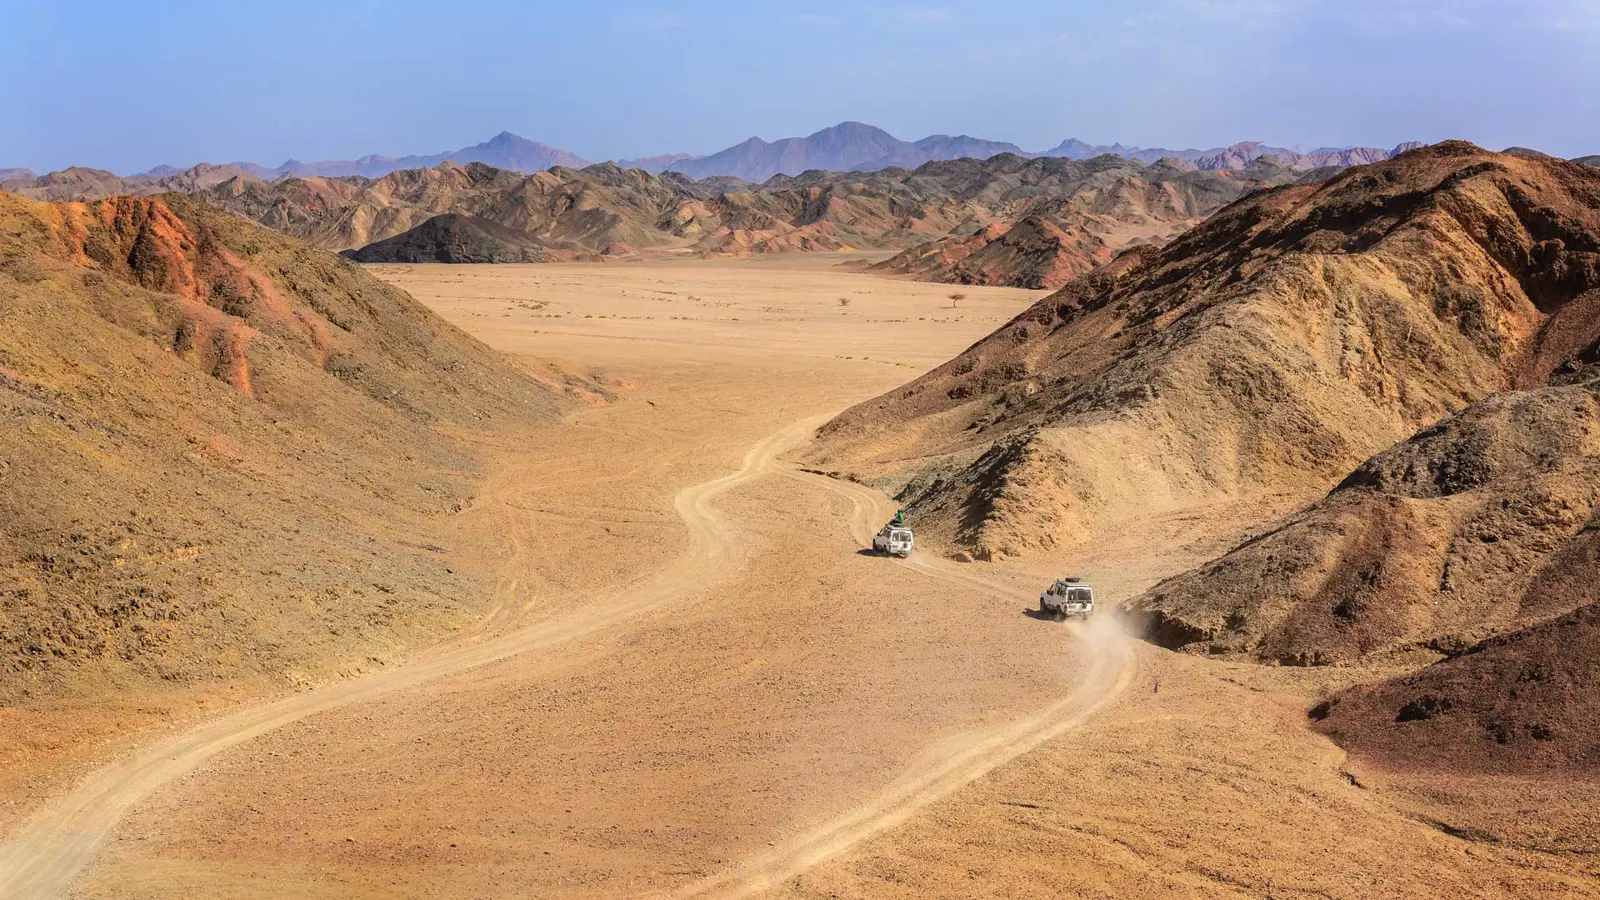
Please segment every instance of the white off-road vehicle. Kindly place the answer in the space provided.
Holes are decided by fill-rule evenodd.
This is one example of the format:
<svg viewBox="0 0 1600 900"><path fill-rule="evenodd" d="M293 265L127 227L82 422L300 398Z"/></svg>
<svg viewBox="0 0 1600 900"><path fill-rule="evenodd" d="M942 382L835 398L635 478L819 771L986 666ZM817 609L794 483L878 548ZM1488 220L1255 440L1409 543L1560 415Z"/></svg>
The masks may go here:
<svg viewBox="0 0 1600 900"><path fill-rule="evenodd" d="M901 557L909 557L913 548L913 531L907 526L891 522L883 527L872 539L873 550L879 553Z"/></svg>
<svg viewBox="0 0 1600 900"><path fill-rule="evenodd" d="M1086 619L1094 612L1093 588L1076 577L1065 577L1055 581L1039 598L1039 607L1041 613L1063 619L1073 617Z"/></svg>

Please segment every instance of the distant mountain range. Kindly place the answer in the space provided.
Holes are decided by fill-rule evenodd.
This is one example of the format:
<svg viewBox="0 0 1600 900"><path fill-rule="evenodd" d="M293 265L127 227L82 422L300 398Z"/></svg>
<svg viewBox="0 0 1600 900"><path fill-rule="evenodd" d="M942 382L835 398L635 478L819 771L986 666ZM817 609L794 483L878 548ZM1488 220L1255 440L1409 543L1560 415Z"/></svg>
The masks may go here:
<svg viewBox="0 0 1600 900"><path fill-rule="evenodd" d="M447 161L463 164L479 162L500 168L529 173L545 170L553 166L584 167L592 163L577 155L504 131L487 141L456 150L432 154L395 157L368 155L352 161L323 161L307 163L291 159L272 169L248 162L234 162L226 165L267 181L288 176L361 177L378 178L396 171L432 167ZM179 172L173 166L159 166L141 175L159 179Z"/></svg>
<svg viewBox="0 0 1600 900"><path fill-rule="evenodd" d="M795 175L810 169L833 171L874 171L892 167L915 168L927 162L964 158L987 159L1006 152L1025 158L1066 158L1082 160L1109 154L1150 164L1162 159L1174 160L1181 168L1203 170L1242 169L1261 156L1273 156L1288 168L1299 170L1347 166L1383 161L1422 144L1410 141L1387 150L1379 148L1324 148L1305 152L1252 141L1208 149L1137 148L1119 144L1093 145L1072 137L1044 152L1030 153L1013 144L965 136L933 135L914 142L903 141L881 129L858 122L845 122L810 135L769 142L753 137L733 147L705 157L680 160L665 167L697 178L731 176L760 183L777 174Z"/></svg>
<svg viewBox="0 0 1600 900"><path fill-rule="evenodd" d="M1202 170L1241 169L1257 158L1270 155L1287 167L1301 170L1369 164L1394 157L1405 151L1423 146L1422 142L1406 142L1388 150L1377 148L1322 148L1306 151L1270 146L1252 141L1207 150L1127 147L1120 144L1107 145L1091 145L1075 139L1069 139L1058 146L1038 155L1086 159L1109 153L1149 164L1164 159L1175 160L1180 164Z"/></svg>
<svg viewBox="0 0 1600 900"><path fill-rule="evenodd" d="M702 160L705 156L685 153L670 153L656 156L616 160L617 164L626 169L638 168L657 175L665 171L670 167L680 162Z"/></svg>
<svg viewBox="0 0 1600 900"><path fill-rule="evenodd" d="M1070 138L1043 152L1027 152L1015 144L961 135L934 135L906 142L882 129L858 122L845 122L802 137L791 137L771 142L755 137L711 155L676 153L617 160L623 168L640 168L654 175L673 170L693 178L728 177L759 183L779 174L798 175L808 170L871 171L894 167L913 169L927 162L964 158L987 159L1006 152L1025 158L1056 157L1082 160L1109 154L1150 164L1166 157L1183 168L1204 170L1239 169L1268 154L1290 169L1303 170L1378 162L1418 145L1410 142L1394 148L1325 148L1303 151L1248 141L1224 147L1179 150L1096 144ZM592 163L581 156L503 131L488 141L451 151L397 157L369 155L353 160L300 161L291 159L273 168L246 161L201 165L204 169L232 169L266 181L287 177L381 177L396 171L434 167L446 160L464 165L477 162L503 169L530 174L557 166L584 168ZM148 184L189 171L166 164L124 179ZM0 168L0 186L33 182L42 177L29 170ZM103 178L117 177L100 169L63 170L94 173Z"/></svg>
<svg viewBox="0 0 1600 900"><path fill-rule="evenodd" d="M1028 156L1016 145L963 136L934 135L915 142L901 141L882 129L856 122L845 122L804 137L787 138L771 143L755 137L707 157L677 161L667 168L697 178L731 176L758 183L778 174L797 175L809 170L844 171L879 170L895 166L913 168L927 162L964 158L986 159L1005 152Z"/></svg>

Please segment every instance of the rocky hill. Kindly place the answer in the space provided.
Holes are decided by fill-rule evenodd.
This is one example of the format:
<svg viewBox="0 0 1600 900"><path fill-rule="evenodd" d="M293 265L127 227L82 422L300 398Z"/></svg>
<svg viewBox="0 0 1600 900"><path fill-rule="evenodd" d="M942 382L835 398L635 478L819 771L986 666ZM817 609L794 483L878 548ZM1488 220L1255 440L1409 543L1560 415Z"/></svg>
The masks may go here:
<svg viewBox="0 0 1600 900"><path fill-rule="evenodd" d="M358 250L345 251L344 255L358 262L443 263L535 263L547 261L550 255L542 248L528 241L522 234L485 219L448 212L402 234L370 244Z"/></svg>
<svg viewBox="0 0 1600 900"><path fill-rule="evenodd" d="M100 199L121 194L140 193L142 185L129 179L124 179L108 171L83 167L72 167L37 177L30 173L0 181L0 189L33 199L55 201Z"/></svg>
<svg viewBox="0 0 1600 900"><path fill-rule="evenodd" d="M1490 639L1408 676L1351 689L1310 711L1317 728L1353 752L1374 760L1392 771L1429 770L1462 773L1600 775L1600 693L1594 689L1600 678L1600 602L1520 631ZM1591 581L1600 561L1595 552L1597 525L1591 523L1586 579Z"/></svg>
<svg viewBox="0 0 1600 900"><path fill-rule="evenodd" d="M1329 167L1306 175L1259 154L1247 165L1206 170L1171 160L1149 165L1107 154L1088 160L1025 157L1010 145L942 135L908 143L856 123L847 123L783 148L772 158L872 171L806 170L797 175L775 175L760 184L722 175L697 181L679 172L653 173L606 163L580 169L558 166L531 175L477 163L395 171L381 177L306 175L263 180L250 167L201 165L180 172L167 166L128 180L100 170L76 169L9 183L14 192L55 201L180 191L330 250L349 251L377 244L362 260L584 258L618 252L685 251L708 255L744 255L777 251L906 250L874 271L934 281L1053 288L1104 262L1126 245L1164 242L1249 191L1337 171ZM495 225L518 234L498 233L495 251L455 253L446 245L463 240L482 248ZM440 225L471 230L441 243ZM446 213L467 217L439 223L431 220ZM392 242L415 227L424 232Z"/></svg>
<svg viewBox="0 0 1600 900"><path fill-rule="evenodd" d="M1600 172L1556 159L1494 154L1461 142L1446 142L1314 183L1260 191L1226 208L1162 249L1135 248L1048 297L955 359L901 388L849 410L823 428L809 462L885 486L897 494L933 542L988 557L1067 546L1129 517L1268 492L1310 493L1329 488L1371 455L1486 396L1512 387L1538 385L1593 345L1600 319L1592 315L1600 273Z"/></svg>
<svg viewBox="0 0 1600 900"><path fill-rule="evenodd" d="M209 201L337 250L396 236L445 209L504 226L556 259L612 253L676 249L707 255L749 255L773 251L923 248L878 269L927 279L1002 284L1057 283L1102 261L1131 241L1158 241L1250 190L1297 177L1281 167L1257 166L1245 172L1189 172L1106 157L1092 161L1028 160L1004 154L983 162L967 159L868 173L809 172L797 177L779 176L760 186L691 180L671 172L661 177L604 164L580 170L556 169L523 179L496 178L480 166L456 174L397 173L377 182L318 184L290 180L266 186L221 187L204 194ZM1021 246L1033 223L961 269L957 264L1018 222L1035 216L1071 236L1051 247ZM444 186L420 199L389 184L401 176ZM364 260L387 258L389 243L361 255ZM427 237L404 244L430 244Z"/></svg>
<svg viewBox="0 0 1600 900"><path fill-rule="evenodd" d="M433 154L396 157L369 155L356 160L303 163L292 159L274 168L238 161L222 165L202 163L183 170L165 164L140 174L125 177L103 170L75 167L38 176L26 169L0 169L0 188L28 198L58 202L92 200L124 195L147 196L170 192L195 193L232 180L270 182L286 179L378 179L395 172L443 167L457 168L476 163L516 173L535 173L554 166L586 167L590 163L577 156L504 131L488 141L454 151Z"/></svg>
<svg viewBox="0 0 1600 900"><path fill-rule="evenodd" d="M1054 289L1109 261L1120 250L1132 244L1163 244L1229 203L1254 190L1295 182L1300 174L1261 159L1239 172L1187 170L1164 163L1148 166L1106 155L1090 160L1037 159L1006 166L1007 158L992 160L982 168L1002 172L1013 181L983 227L958 228L955 233L912 248L873 266L871 271L947 283Z"/></svg>
<svg viewBox="0 0 1600 900"><path fill-rule="evenodd" d="M448 211L472 216L524 181L527 176L478 164L463 166L446 163L431 169L405 170L376 179L307 177L282 179L270 183L251 178L237 178L199 192L197 199L329 250L346 250L393 237Z"/></svg>
<svg viewBox="0 0 1600 900"><path fill-rule="evenodd" d="M1414 650L1456 653L1489 637L1523 629L1600 601L1600 495L1600 385L1600 380L1575 385L1496 394L1363 463L1329 495L1221 558L1154 588L1131 603L1155 641L1207 653L1242 653L1266 661L1299 664L1346 662L1380 653ZM1590 342L1583 355L1600 356L1600 318L1586 311Z"/></svg>
<svg viewBox="0 0 1600 900"><path fill-rule="evenodd" d="M255 179L251 172L233 165L223 166L201 164L184 170L161 167L144 175L125 178L104 170L75 167L36 177L29 173L24 177L0 179L0 189L31 199L58 202L98 200L116 196L147 196L169 192L194 193L236 178Z"/></svg>
<svg viewBox="0 0 1600 900"><path fill-rule="evenodd" d="M0 432L0 703L10 705L145 686L256 679L278 687L390 661L476 614L482 587L452 569L448 548L425 546L435 524L469 501L478 461L456 434L527 427L560 414L567 401L407 297L331 254L177 195L54 205L0 193L0 416L8 423Z"/></svg>

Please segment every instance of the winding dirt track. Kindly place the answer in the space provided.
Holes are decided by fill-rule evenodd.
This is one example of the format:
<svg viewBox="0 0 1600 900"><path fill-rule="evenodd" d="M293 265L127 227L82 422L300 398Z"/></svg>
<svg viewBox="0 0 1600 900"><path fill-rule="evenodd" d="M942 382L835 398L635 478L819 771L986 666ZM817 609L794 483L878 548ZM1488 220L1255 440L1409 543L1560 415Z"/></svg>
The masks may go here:
<svg viewBox="0 0 1600 900"><path fill-rule="evenodd" d="M674 503L690 534L690 547L667 571L617 601L595 604L546 622L487 638L476 628L472 637L441 647L400 668L246 708L164 740L96 772L66 794L37 811L0 849L0 896L13 900L42 900L63 896L131 808L159 789L227 750L310 715L357 703L523 653L581 638L669 604L689 599L738 567L742 554L740 543L714 510L712 502L728 490L778 469L777 457L805 439L822 418L811 418L789 425L751 448L738 471L683 489ZM1127 640L1108 622L1081 631L1095 654L1088 679L1074 694L1021 721L981 732L961 735L931 749L873 801L729 871L688 887L677 896L745 897L780 882L908 818L912 813L1058 734L1081 724L1114 697L1134 676L1134 656ZM868 546L874 524L888 513L882 497L858 486L784 470L789 474L848 497L854 506L850 527L857 541ZM1015 593L939 561L919 557L900 563L925 574L959 581L1013 599Z"/></svg>
<svg viewBox="0 0 1600 900"><path fill-rule="evenodd" d="M1049 740L1083 724L1120 694L1137 675L1137 659L1131 644L1115 620L1104 618L1074 628L1094 653L1088 677L1072 694L1027 718L987 730L963 734L932 747L875 799L728 871L698 882L673 895L677 898L715 898L721 900L750 897L774 887L908 819L911 815ZM850 483L810 474L789 474L848 497L853 503L852 530L857 542L870 547L873 525L891 514L880 495ZM899 563L927 575L961 582L1009 601L1015 601L1015 591L960 570L955 564L923 555Z"/></svg>
<svg viewBox="0 0 1600 900"><path fill-rule="evenodd" d="M129 809L159 788L190 771L221 752L310 715L359 702L509 657L579 638L694 594L738 565L740 546L711 506L717 496L772 469L778 455L805 439L820 419L808 419L792 424L761 441L747 454L739 471L682 490L674 503L691 535L690 547L669 570L618 601L585 607L582 611L481 642L444 648L411 664L374 676L331 684L322 688L238 711L151 746L90 776L73 790L39 811L0 850L0 896L12 900L44 900L62 895Z"/></svg>

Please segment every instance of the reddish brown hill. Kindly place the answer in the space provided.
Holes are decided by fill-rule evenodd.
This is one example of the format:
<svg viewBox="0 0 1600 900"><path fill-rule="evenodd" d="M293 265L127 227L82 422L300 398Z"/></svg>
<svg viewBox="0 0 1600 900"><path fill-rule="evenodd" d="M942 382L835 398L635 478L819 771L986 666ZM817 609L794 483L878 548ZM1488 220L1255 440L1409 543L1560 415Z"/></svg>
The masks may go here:
<svg viewBox="0 0 1600 900"><path fill-rule="evenodd" d="M55 201L100 199L118 194L137 193L137 188L130 179L124 179L108 171L84 167L71 167L42 175L8 179L0 188L34 199Z"/></svg>
<svg viewBox="0 0 1600 900"><path fill-rule="evenodd" d="M984 555L1056 547L1134 515L1260 493L1324 491L1368 456L1484 396L1517 385L1538 385L1572 357L1591 353L1600 323L1592 314L1600 278L1600 171L1568 162L1497 154L1455 141L1412 152L1317 183L1259 192L1225 209L1160 251L1140 247L1045 299L952 361L899 389L848 411L823 428L810 462L872 480L897 492L931 537Z"/></svg>
<svg viewBox="0 0 1600 900"><path fill-rule="evenodd" d="M203 201L330 250L351 249L400 234L446 211L472 215L488 207L500 194L521 184L527 176L478 164L463 166L447 163L432 169L404 170L374 180L365 178L291 177L269 183L242 177L207 187L196 196Z"/></svg>
<svg viewBox="0 0 1600 900"><path fill-rule="evenodd" d="M890 274L906 274L922 280L960 284L1013 286L1034 289L1054 289L1110 260L1114 251L1103 235L1077 228L1071 233L1037 216L1030 216L1015 224L995 223L966 238L951 237L909 250L870 267L869 271Z"/></svg>
<svg viewBox="0 0 1600 900"><path fill-rule="evenodd" d="M1600 381L1580 385L1496 394L1361 465L1329 496L1214 562L1157 586L1130 605L1148 621L1151 636L1161 644L1209 653L1243 653L1265 660L1304 665L1348 661L1375 653L1416 649L1455 652L1491 636L1521 629L1600 601L1600 495Z"/></svg>
<svg viewBox="0 0 1600 900"><path fill-rule="evenodd" d="M39 176L28 173L24 176L0 177L0 188L30 199L58 202L93 200L125 195L152 195L169 192L194 193L235 178L254 180L253 176L235 166L222 166L203 163L181 171L165 169L165 174L157 176L154 172L132 177L121 177L107 171L81 167L73 167Z"/></svg>
<svg viewBox="0 0 1600 900"><path fill-rule="evenodd" d="M1350 690L1312 711L1316 727L1355 753L1376 760L1388 769L1517 774L1600 774L1600 690L1600 604L1591 604L1554 620L1479 644L1410 676ZM1592 556L1586 578L1592 578L1600 561Z"/></svg>
<svg viewBox="0 0 1600 900"><path fill-rule="evenodd" d="M255 677L280 684L384 662L470 616L479 587L448 571L449 556L418 547L431 522L460 508L471 495L474 457L452 433L535 424L560 412L565 403L403 294L331 254L176 196L51 205L0 193L0 420L0 649L0 701L9 703L154 685Z"/></svg>

